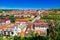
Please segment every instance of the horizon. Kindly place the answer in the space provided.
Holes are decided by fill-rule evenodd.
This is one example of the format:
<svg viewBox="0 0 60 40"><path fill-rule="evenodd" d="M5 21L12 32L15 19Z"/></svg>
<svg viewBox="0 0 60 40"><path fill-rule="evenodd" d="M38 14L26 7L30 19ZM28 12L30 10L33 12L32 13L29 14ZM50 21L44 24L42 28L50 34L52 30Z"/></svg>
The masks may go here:
<svg viewBox="0 0 60 40"><path fill-rule="evenodd" d="M32 9L35 10L33 9L37 10L38 9L40 10L43 9L41 10L46 9L60 9L60 8L1 8L0 9L16 9L21 10L19 9L24 10L24 9L27 10Z"/></svg>

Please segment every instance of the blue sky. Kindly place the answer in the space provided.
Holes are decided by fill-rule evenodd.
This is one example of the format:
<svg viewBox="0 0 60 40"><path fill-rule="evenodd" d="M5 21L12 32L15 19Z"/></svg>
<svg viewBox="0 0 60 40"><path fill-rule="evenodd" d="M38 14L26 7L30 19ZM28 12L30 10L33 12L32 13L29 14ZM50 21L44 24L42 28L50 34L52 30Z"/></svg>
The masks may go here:
<svg viewBox="0 0 60 40"><path fill-rule="evenodd" d="M60 0L0 0L0 8L60 8Z"/></svg>

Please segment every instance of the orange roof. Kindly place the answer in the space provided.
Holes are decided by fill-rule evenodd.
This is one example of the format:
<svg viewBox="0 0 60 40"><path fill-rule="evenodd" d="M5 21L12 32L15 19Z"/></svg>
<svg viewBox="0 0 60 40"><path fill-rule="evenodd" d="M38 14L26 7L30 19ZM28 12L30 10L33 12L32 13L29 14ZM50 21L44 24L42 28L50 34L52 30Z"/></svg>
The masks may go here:
<svg viewBox="0 0 60 40"><path fill-rule="evenodd" d="M24 19L17 18L16 21L27 22L30 20L24 18Z"/></svg>
<svg viewBox="0 0 60 40"><path fill-rule="evenodd" d="M7 28L13 28L13 26L9 25L8 24Z"/></svg>
<svg viewBox="0 0 60 40"><path fill-rule="evenodd" d="M14 27L8 24L3 24L5 25L0 26L0 29L7 28L12 28Z"/></svg>
<svg viewBox="0 0 60 40"><path fill-rule="evenodd" d="M22 19L18 18L15 20L29 20L24 18Z"/></svg>

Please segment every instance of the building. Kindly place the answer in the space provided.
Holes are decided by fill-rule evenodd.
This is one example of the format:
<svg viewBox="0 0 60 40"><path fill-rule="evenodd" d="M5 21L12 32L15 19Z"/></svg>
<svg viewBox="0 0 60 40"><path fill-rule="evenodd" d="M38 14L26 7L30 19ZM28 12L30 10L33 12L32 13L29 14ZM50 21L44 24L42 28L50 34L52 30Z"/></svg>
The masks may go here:
<svg viewBox="0 0 60 40"><path fill-rule="evenodd" d="M46 35L47 33L47 27L48 29L46 22L46 20L35 20L34 24L33 22L34 32L39 34L42 35Z"/></svg>
<svg viewBox="0 0 60 40"><path fill-rule="evenodd" d="M10 19L8 18L3 18L5 19L0 19L0 25L2 25L8 23L9 24L10 23Z"/></svg>
<svg viewBox="0 0 60 40"><path fill-rule="evenodd" d="M29 35L30 32L33 31L33 24L31 23L29 23L26 28L25 33L25 35Z"/></svg>
<svg viewBox="0 0 60 40"><path fill-rule="evenodd" d="M12 24L4 24L0 26L0 33L3 33L0 35L5 36L12 36L13 35L13 31L11 30L15 27L10 25Z"/></svg>

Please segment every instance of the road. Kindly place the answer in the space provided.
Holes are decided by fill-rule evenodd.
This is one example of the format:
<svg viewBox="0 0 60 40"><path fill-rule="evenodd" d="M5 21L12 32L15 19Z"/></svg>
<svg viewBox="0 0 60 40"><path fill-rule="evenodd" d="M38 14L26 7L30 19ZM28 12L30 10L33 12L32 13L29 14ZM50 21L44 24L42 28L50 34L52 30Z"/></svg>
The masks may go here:
<svg viewBox="0 0 60 40"><path fill-rule="evenodd" d="M34 18L31 22L32 24L37 18L39 21L40 17L40 16L38 16Z"/></svg>

